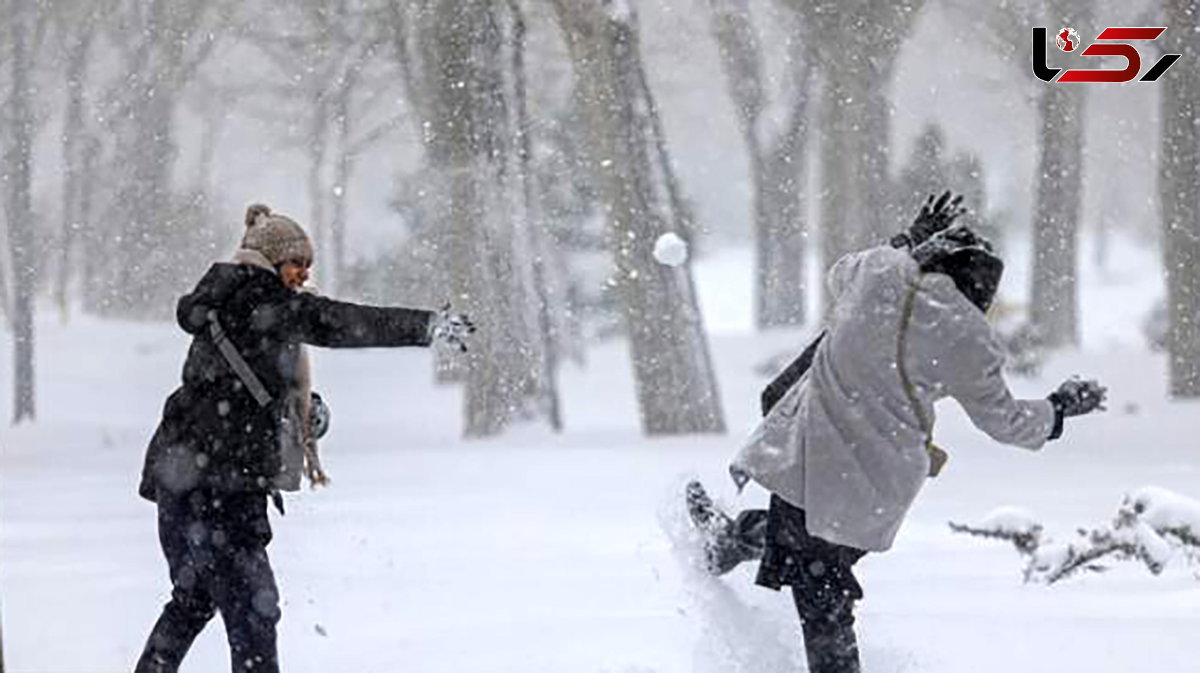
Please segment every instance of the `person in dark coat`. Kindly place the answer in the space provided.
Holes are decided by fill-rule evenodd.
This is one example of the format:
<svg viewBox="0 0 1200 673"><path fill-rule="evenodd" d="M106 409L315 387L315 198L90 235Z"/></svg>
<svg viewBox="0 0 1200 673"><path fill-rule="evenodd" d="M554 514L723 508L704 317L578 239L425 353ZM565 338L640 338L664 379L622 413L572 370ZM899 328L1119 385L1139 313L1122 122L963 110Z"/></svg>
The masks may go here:
<svg viewBox="0 0 1200 673"><path fill-rule="evenodd" d="M1069 380L1044 399L1021 400L1012 396L1003 377L1003 354L985 318L1004 268L989 243L967 228L951 224L962 211L947 191L937 202L931 196L909 230L886 245L845 256L828 273L835 305L825 330L762 394L763 420L729 468L739 489L752 479L772 493L768 510L747 510L733 518L717 509L699 482L689 482L685 493L689 515L705 536L709 571L721 575L745 561L761 560L755 583L776 590L790 585L802 628L811 673L857 673L860 669L853 610L864 594L851 569L868 551L886 551L927 476L937 476L948 455L932 442L934 401L952 395L976 425L996 440L1034 450L1063 433L1064 418L1101 410L1106 390L1094 381Z"/></svg>
<svg viewBox="0 0 1200 673"><path fill-rule="evenodd" d="M474 327L463 315L406 308L364 306L301 292L314 257L311 241L297 222L257 204L247 209L245 236L233 263L214 263L193 290L178 301L176 315L179 326L193 337L183 369L182 385L167 398L160 423L148 446L138 494L157 504L159 537L174 589L136 665L136 673L176 672L191 644L218 610L226 626L234 673L273 673L277 671L276 624L280 618L279 597L266 549L272 537L267 511L269 498L281 507L277 486L284 467L283 451L294 390L303 385L302 344L333 348L428 346L436 339L465 350L464 340Z"/></svg>

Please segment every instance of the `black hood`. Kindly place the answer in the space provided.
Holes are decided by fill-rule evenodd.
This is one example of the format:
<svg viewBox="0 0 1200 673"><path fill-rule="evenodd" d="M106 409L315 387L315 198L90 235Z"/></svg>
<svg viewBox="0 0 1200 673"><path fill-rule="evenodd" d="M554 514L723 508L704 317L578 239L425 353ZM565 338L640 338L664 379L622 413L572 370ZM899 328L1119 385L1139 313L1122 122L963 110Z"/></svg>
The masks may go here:
<svg viewBox="0 0 1200 673"><path fill-rule="evenodd" d="M938 234L913 250L913 256L923 273L943 273L951 278L960 292L982 311L986 313L990 307L998 290L1004 267L1002 260L996 256L990 243L966 227L955 227Z"/></svg>

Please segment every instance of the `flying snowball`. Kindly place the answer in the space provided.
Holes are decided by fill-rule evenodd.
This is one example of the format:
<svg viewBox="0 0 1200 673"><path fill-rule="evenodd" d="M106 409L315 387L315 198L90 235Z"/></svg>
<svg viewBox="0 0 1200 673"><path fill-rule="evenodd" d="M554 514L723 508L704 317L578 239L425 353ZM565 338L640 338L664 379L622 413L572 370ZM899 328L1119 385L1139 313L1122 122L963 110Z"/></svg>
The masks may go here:
<svg viewBox="0 0 1200 673"><path fill-rule="evenodd" d="M655 244L653 253L655 258L659 263L673 267L678 266L687 261L688 255L688 244L675 233L671 232L659 237Z"/></svg>

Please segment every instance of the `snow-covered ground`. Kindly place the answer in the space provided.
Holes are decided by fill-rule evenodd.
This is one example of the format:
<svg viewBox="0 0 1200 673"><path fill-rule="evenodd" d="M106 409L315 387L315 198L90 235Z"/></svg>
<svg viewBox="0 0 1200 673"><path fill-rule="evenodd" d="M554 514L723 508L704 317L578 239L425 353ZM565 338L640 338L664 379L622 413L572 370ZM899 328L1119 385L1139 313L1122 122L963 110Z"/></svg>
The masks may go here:
<svg viewBox="0 0 1200 673"><path fill-rule="evenodd" d="M596 347L587 369L563 372L566 434L521 427L494 441L461 442L458 391L432 386L429 353L420 350L317 352L315 380L335 413L323 450L333 487L290 497L287 517L276 517L272 558L285 602L279 642L284 670L447 673L694 673L803 671L802 647L789 596L754 587L752 566L718 580L702 576L670 542L681 527L681 480L698 474L730 509L764 504L761 490L736 497L724 473L726 462L754 422L761 379L753 367L771 355L803 347L801 334L749 335L749 253L739 249L700 260L700 289L714 334L712 342L731 431L727 436L648 440L639 436L627 356L620 342ZM891 553L867 557L858 568L866 593L858 616L866 672L1199 672L1200 570L1177 562L1156 578L1134 563L1049 587L1021 584L1021 561L1009 547L949 532L947 520L976 521L1003 504L1028 508L1054 533L1110 519L1125 493L1149 484L1200 498L1200 404L1167 401L1163 357L1147 353L1135 330L1158 283L1149 253L1129 252L1104 279L1085 272L1085 349L1054 358L1040 379L1014 381L1018 394L1041 397L1067 375L1097 376L1111 388L1108 414L1070 421L1065 438L1039 454L998 446L973 429L953 403L941 410L937 438L953 455L942 477L927 486ZM48 318L38 324L39 422L0 433L0 598L5 662L9 673L129 671L168 591L166 569L157 546L154 508L135 494L143 448L182 363L187 340L170 326L107 323L75 317L68 327ZM216 623L203 634L183 668L194 673L229 669L223 629ZM0 358L0 410L10 409L10 359Z"/></svg>

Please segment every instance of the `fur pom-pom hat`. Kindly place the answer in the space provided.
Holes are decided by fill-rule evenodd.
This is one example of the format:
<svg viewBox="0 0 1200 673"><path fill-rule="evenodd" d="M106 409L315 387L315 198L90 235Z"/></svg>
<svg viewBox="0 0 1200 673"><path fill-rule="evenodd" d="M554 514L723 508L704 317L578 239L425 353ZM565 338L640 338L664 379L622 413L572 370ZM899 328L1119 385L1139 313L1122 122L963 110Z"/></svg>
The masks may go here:
<svg viewBox="0 0 1200 673"><path fill-rule="evenodd" d="M263 255L271 264L277 267L287 262L301 261L311 266L314 258L312 242L302 227L289 217L272 212L268 206L259 203L248 206L245 217L246 230L241 243L242 248L256 251Z"/></svg>

